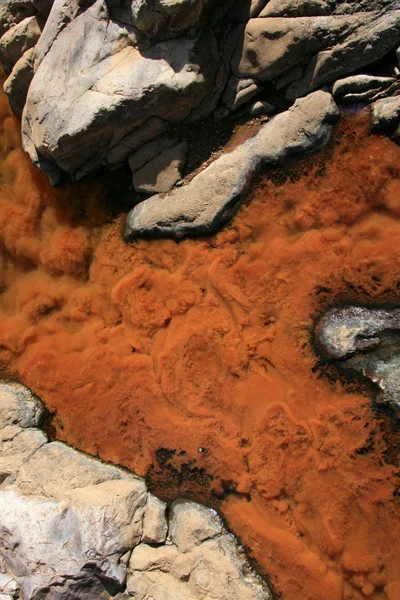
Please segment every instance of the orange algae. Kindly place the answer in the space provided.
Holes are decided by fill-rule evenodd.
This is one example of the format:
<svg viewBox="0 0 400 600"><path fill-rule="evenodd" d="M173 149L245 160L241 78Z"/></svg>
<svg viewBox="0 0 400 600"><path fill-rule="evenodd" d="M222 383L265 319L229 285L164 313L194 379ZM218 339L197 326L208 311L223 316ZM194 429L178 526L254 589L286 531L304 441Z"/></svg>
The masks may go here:
<svg viewBox="0 0 400 600"><path fill-rule="evenodd" d="M156 491L165 496L184 492L219 504L220 510L272 584L277 596L287 600L398 600L400 572L397 472L390 447L391 437L372 408L367 397L321 377L312 343L312 324L317 313L338 299L369 302L394 301L399 287L400 209L400 149L384 137L368 136L365 115L342 122L333 151L290 170L288 180L280 181L281 171L259 182L231 224L213 238L177 243L168 240L138 241L128 247L121 239L123 217L106 223L100 187L93 182L53 191L43 174L34 169L20 148L19 126L1 97L0 178L0 358L3 376L17 376L40 396L53 416L52 426L58 439L148 476Z"/></svg>

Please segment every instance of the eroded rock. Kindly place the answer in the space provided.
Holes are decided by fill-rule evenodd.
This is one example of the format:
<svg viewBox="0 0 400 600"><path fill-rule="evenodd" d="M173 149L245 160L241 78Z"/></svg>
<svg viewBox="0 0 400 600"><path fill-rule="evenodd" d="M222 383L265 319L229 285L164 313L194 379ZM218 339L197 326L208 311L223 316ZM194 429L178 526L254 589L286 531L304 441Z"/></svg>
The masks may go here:
<svg viewBox="0 0 400 600"><path fill-rule="evenodd" d="M371 309L360 307L351 307L343 309L332 309L318 321L314 335L318 346L326 358L337 361L338 366L357 370L380 386L382 392L377 401L383 403L390 403L400 412L400 309L387 310Z"/></svg>
<svg viewBox="0 0 400 600"><path fill-rule="evenodd" d="M260 132L235 149L221 156L194 178L188 185L175 189L162 199L156 195L146 200L134 208L128 215L124 237L129 240L139 236L165 236L179 239L185 236L203 235L213 233L232 216L249 185L252 176L262 165L272 165L281 164L285 159L314 150L327 142L331 135L333 123L338 119L338 110L329 92L319 91L297 102L291 109L278 115L261 128Z"/></svg>
<svg viewBox="0 0 400 600"><path fill-rule="evenodd" d="M35 46L41 34L41 31L37 20L35 16L31 16L26 18L16 25L15 25L4 34L0 40L0 61L6 71L10 72L16 63L26 51Z"/></svg>
<svg viewBox="0 0 400 600"><path fill-rule="evenodd" d="M378 100L372 104L371 113L371 123L374 130L390 133L394 132L399 125L400 121L400 95L390 97Z"/></svg>
<svg viewBox="0 0 400 600"><path fill-rule="evenodd" d="M44 407L40 400L33 395L27 387L13 382L2 382L0 385L0 429L10 425L18 426L23 428L36 427L40 426L44 412Z"/></svg>

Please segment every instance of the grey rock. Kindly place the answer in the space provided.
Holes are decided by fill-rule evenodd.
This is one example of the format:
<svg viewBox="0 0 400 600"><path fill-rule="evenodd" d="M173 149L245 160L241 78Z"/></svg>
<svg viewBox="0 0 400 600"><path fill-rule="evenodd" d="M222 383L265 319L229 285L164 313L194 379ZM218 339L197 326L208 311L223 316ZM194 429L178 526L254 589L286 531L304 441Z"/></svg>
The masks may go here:
<svg viewBox="0 0 400 600"><path fill-rule="evenodd" d="M400 95L386 98L377 101L372 104L371 111L371 123L374 130L390 133L396 130L400 123Z"/></svg>
<svg viewBox="0 0 400 600"><path fill-rule="evenodd" d="M23 428L34 427L38 427L41 423L44 412L44 407L40 400L33 395L27 387L14 382L0 382L0 427L1 429L9 425L15 425Z"/></svg>
<svg viewBox="0 0 400 600"><path fill-rule="evenodd" d="M10 72L22 55L36 44L41 34L41 31L35 16L32 16L25 19L7 31L0 39L0 61L7 73Z"/></svg>
<svg viewBox="0 0 400 600"><path fill-rule="evenodd" d="M47 436L41 431L37 429L24 429L15 425L10 425L0 430L0 484L9 477L17 475L22 465L29 460L36 451L48 441Z"/></svg>
<svg viewBox="0 0 400 600"><path fill-rule="evenodd" d="M263 17L278 17L282 16L289 17L318 16L325 16L333 13L335 2L335 0L270 0L258 16Z"/></svg>
<svg viewBox="0 0 400 600"><path fill-rule="evenodd" d="M169 527L169 538L177 547L180 553L184 553L190 551L207 539L214 538L222 533L223 526L220 518L216 512L196 503L192 502L178 501L173 504L171 510L171 515Z"/></svg>
<svg viewBox="0 0 400 600"><path fill-rule="evenodd" d="M129 155L129 163L132 173L137 171L156 157L172 146L176 145L179 139L175 138L162 137L144 144L133 154Z"/></svg>
<svg viewBox="0 0 400 600"><path fill-rule="evenodd" d="M279 90L287 86L294 81L298 80L302 77L304 68L302 66L298 66L292 68L286 73L280 77L275 81L275 89Z"/></svg>
<svg viewBox="0 0 400 600"><path fill-rule="evenodd" d="M288 158L314 150L328 141L331 135L333 123L337 120L339 112L329 92L318 91L298 101L289 110L274 117L257 134L235 149L222 155L190 181L186 186L175 189L162 199L156 195L137 205L128 215L125 231L125 238L129 240L141 236L164 236L180 239L188 235L203 235L213 233L232 216L248 188L252 175L263 165L272 165L281 164Z"/></svg>
<svg viewBox="0 0 400 600"><path fill-rule="evenodd" d="M132 15L132 19L131 23L143 34L147 37L152 38L170 39L182 34L199 25L207 0L170 0L166 2L159 0L150 3L146 0L134 0L131 5Z"/></svg>
<svg viewBox="0 0 400 600"><path fill-rule="evenodd" d="M0 572L0 599L2 594L9 594L13 597L17 597L19 594L19 586L11 574L7 572Z"/></svg>
<svg viewBox="0 0 400 600"><path fill-rule="evenodd" d="M104 464L97 460L75 450L60 442L51 442L41 447L30 460L22 465L19 471L16 483L20 491L27 496L36 495L54 499L60 501L68 497L72 490L94 486L107 481L131 478L135 477L127 474L122 470L110 465ZM137 485L142 485L139 480Z"/></svg>
<svg viewBox="0 0 400 600"><path fill-rule="evenodd" d="M0 36L1 36L12 27L24 19L35 14L35 8L31 0L3 0L0 4Z"/></svg>
<svg viewBox="0 0 400 600"><path fill-rule="evenodd" d="M258 116L268 114L275 111L275 107L271 104L268 102L264 100L260 100L251 105L251 106L249 110L249 114L252 116Z"/></svg>
<svg viewBox="0 0 400 600"><path fill-rule="evenodd" d="M0 593L0 600L13 600L13 596L9 594L6 594Z"/></svg>
<svg viewBox="0 0 400 600"><path fill-rule="evenodd" d="M292 100L324 85L330 83L347 74L364 67L380 59L397 46L400 39L400 10L388 10L388 11L359 13L344 18L348 21L348 26L335 42L331 42L328 47L322 48L311 59L305 71L303 78L292 83L288 88L287 99ZM394 2L393 6L398 9L398 4ZM337 17L328 17L326 19L341 18Z"/></svg>
<svg viewBox="0 0 400 600"><path fill-rule="evenodd" d="M165 132L168 126L166 122L157 117L150 117L141 125L125 136L125 137L112 147L107 155L107 165L113 165L118 164L127 158L132 151L136 150L150 140L157 137L161 134Z"/></svg>
<svg viewBox="0 0 400 600"><path fill-rule="evenodd" d="M262 90L262 84L251 78L240 78L233 76L229 79L222 98L223 101L230 110L235 110L244 103L248 101Z"/></svg>
<svg viewBox="0 0 400 600"><path fill-rule="evenodd" d="M35 53L35 48L33 47L25 52L22 56L16 63L9 76L4 84L4 91L8 96L11 108L16 115L21 117L26 100L29 87L33 77L33 73Z"/></svg>
<svg viewBox="0 0 400 600"><path fill-rule="evenodd" d="M381 77L361 74L344 78L336 81L332 87L332 93L335 99L340 99L348 95L367 93L375 94L380 90L384 89L392 85L397 80L392 77Z"/></svg>
<svg viewBox="0 0 400 600"><path fill-rule="evenodd" d="M76 16L56 34L50 48L40 61L30 87L24 112L22 126L23 146L34 162L49 174L55 184L60 170L67 171L75 181L105 163L110 150L152 116L175 123L185 119L193 120L208 113L215 105L215 88L220 61L212 35L206 32L195 38L185 37L157 44L148 50L139 52L133 45L132 33L129 27L111 20L102 0L97 0L86 10ZM53 18L56 1L48 22ZM39 43L37 53L42 52Z"/></svg>
<svg viewBox="0 0 400 600"><path fill-rule="evenodd" d="M364 308L355 306L344 309L333 309L327 312L318 322L315 329L315 338L317 345L324 356L329 359L339 361L335 364L344 368L357 370L380 386L382 393L378 398L378 402L391 404L400 412L400 309L386 310Z"/></svg>
<svg viewBox="0 0 400 600"><path fill-rule="evenodd" d="M243 29L243 33L239 38L240 42L237 46L232 58L231 65L233 73L239 77L253 77L262 81L272 80L296 66L305 64L312 58L315 53L347 35L349 28L359 26L359 17L357 16L309 17L290 18L278 17L271 17L250 19Z"/></svg>
<svg viewBox="0 0 400 600"><path fill-rule="evenodd" d="M185 163L188 150L188 143L184 141L168 147L138 170L134 172L132 177L133 185L136 191L153 194L156 193L165 193L172 189L175 184L181 179L182 171Z"/></svg>
<svg viewBox="0 0 400 600"><path fill-rule="evenodd" d="M166 515L166 511L167 507L166 503L156 497L152 494L148 492L143 521L143 525L142 542L148 544L161 544L165 542L168 531L168 525Z"/></svg>
<svg viewBox="0 0 400 600"><path fill-rule="evenodd" d="M101 577L117 588L124 583L126 575L126 565L120 561L121 556L138 542L141 532L140 508L145 500L145 485L134 479L109 481L70 492L68 501L59 501L38 496L25 496L17 489L0 490L0 528L1 550L10 568L21 587L24 600L40 597L49 588L54 588L47 598L89 598L77 589L73 595L73 588L81 579L81 589L87 581L92 585Z"/></svg>

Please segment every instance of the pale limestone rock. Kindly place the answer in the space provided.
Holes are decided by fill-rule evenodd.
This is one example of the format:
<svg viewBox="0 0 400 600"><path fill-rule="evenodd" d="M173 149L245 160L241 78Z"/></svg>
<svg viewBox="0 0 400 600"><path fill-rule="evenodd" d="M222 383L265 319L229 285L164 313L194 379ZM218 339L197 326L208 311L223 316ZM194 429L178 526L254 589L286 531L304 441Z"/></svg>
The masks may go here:
<svg viewBox="0 0 400 600"><path fill-rule="evenodd" d="M38 427L42 421L44 409L41 401L34 396L26 387L16 383L0 382L0 429L8 425L17 425L23 428L32 427Z"/></svg>
<svg viewBox="0 0 400 600"><path fill-rule="evenodd" d="M339 99L348 94L353 94L367 92L373 90L375 92L390 86L396 81L396 78L390 77L381 77L361 74L359 75L350 76L336 81L332 87L332 93L335 99Z"/></svg>
<svg viewBox="0 0 400 600"><path fill-rule="evenodd" d="M137 481L138 485L142 485L141 480L115 467L104 464L97 460L75 450L60 442L52 442L43 446L34 454L30 460L22 465L19 471L16 483L18 487L26 496L37 495L61 501L69 497L73 490L99 484L109 480L118 480L128 478Z"/></svg>
<svg viewBox="0 0 400 600"><path fill-rule="evenodd" d="M199 504L192 502L179 501L172 504L169 532L169 538L177 547L180 553L184 553L189 551L203 542L204 540L215 537L221 533L223 526L220 518L216 512Z"/></svg>
<svg viewBox="0 0 400 600"><path fill-rule="evenodd" d="M188 119L193 120L209 113L216 104L215 88L220 67L220 59L212 34L207 31L195 37L184 37L159 43L146 50L138 50L135 46L135 32L130 26L111 20L104 0L98 0L80 13L74 9L74 1L64 20L56 19L59 2L55 3L37 48L36 71L30 87L22 119L23 145L35 164L47 172L55 184L63 170L76 180L106 163L111 149L148 119L154 117L174 123Z"/></svg>
<svg viewBox="0 0 400 600"><path fill-rule="evenodd" d="M153 547L143 543L134 548L129 563L129 571L149 571L158 570L164 572L169 572L173 564L179 556L179 552L175 544L167 544L157 547Z"/></svg>
<svg viewBox="0 0 400 600"><path fill-rule="evenodd" d="M168 525L166 517L166 511L167 507L166 503L156 497L152 494L148 492L143 521L143 528L142 541L143 543L160 544L165 542L168 531Z"/></svg>
<svg viewBox="0 0 400 600"><path fill-rule="evenodd" d="M22 55L36 44L41 34L41 31L37 21L36 17L32 16L25 19L7 31L0 39L0 60L5 70L9 73Z"/></svg>
<svg viewBox="0 0 400 600"><path fill-rule="evenodd" d="M11 574L7 572L0 572L0 594L9 594L13 597L19 595L19 587L17 583Z"/></svg>
<svg viewBox="0 0 400 600"><path fill-rule="evenodd" d="M127 592L137 600L199 600L199 597L191 593L187 584L176 579L168 573L154 572L136 572L129 577L127 581Z"/></svg>
<svg viewBox="0 0 400 600"><path fill-rule="evenodd" d="M33 69L35 54L35 48L33 47L25 52L22 56L16 63L4 84L4 92L8 95L11 108L16 115L21 117L26 100L29 87L33 77Z"/></svg>
<svg viewBox="0 0 400 600"><path fill-rule="evenodd" d="M394 131L400 124L400 95L386 98L377 101L372 104L371 111L371 121L373 129L390 133Z"/></svg>
<svg viewBox="0 0 400 600"><path fill-rule="evenodd" d="M41 447L48 442L47 437L42 431L36 429L24 429L18 426L10 425L0 430L0 483L11 475L16 475L23 464Z"/></svg>
<svg viewBox="0 0 400 600"><path fill-rule="evenodd" d="M133 185L136 191L151 194L168 192L180 180L186 159L188 148L187 142L183 141L166 148L142 167L134 172L132 177Z"/></svg>
<svg viewBox="0 0 400 600"><path fill-rule="evenodd" d="M213 233L233 215L248 188L253 174L262 166L281 164L286 159L312 151L326 143L331 136L333 123L338 119L339 111L329 92L318 91L298 101L287 111L276 116L263 126L257 134L233 150L222 155L195 177L184 187L176 188L165 197L154 196L137 205L128 215L124 237L129 240L142 235L162 236L180 239L188 235L203 235Z"/></svg>
<svg viewBox="0 0 400 600"><path fill-rule="evenodd" d="M155 138L164 133L167 128L167 122L157 117L150 117L141 125L128 134L112 147L107 155L107 165L115 165L122 162L134 151L146 144L146 142Z"/></svg>

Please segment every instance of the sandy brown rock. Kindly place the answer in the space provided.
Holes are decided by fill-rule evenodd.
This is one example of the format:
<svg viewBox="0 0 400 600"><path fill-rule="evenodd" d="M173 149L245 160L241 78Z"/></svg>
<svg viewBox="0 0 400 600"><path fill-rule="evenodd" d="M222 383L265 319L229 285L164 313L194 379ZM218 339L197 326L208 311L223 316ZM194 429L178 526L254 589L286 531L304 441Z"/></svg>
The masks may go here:
<svg viewBox="0 0 400 600"><path fill-rule="evenodd" d="M153 158L143 166L134 171L132 179L135 190L149 194L169 192L181 178L188 150L188 143L184 141L172 145L162 150L158 155ZM130 165L132 169L132 161L130 160Z"/></svg>
<svg viewBox="0 0 400 600"><path fill-rule="evenodd" d="M10 105L14 113L20 117L21 117L26 100L29 87L33 77L34 62L35 56L35 48L33 47L25 52L22 56L16 63L4 84L4 90L9 98Z"/></svg>
<svg viewBox="0 0 400 600"><path fill-rule="evenodd" d="M0 40L0 61L6 71L10 72L14 66L24 53L36 44L41 34L41 31L36 17L32 16L25 19L7 31Z"/></svg>

